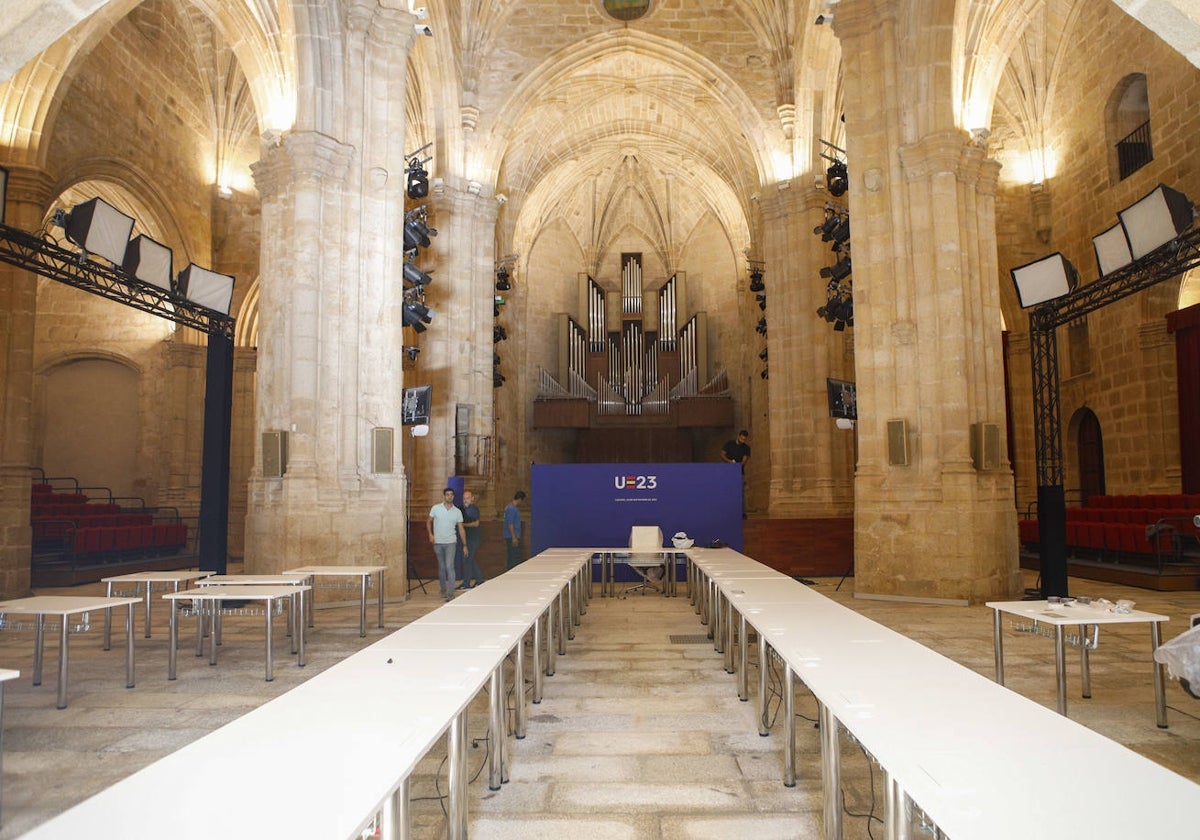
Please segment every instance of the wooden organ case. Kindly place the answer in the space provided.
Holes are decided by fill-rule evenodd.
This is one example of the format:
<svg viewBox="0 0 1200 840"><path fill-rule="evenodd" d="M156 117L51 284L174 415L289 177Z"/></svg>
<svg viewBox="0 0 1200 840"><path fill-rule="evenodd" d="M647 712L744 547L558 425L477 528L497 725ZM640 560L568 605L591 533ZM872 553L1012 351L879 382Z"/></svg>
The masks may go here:
<svg viewBox="0 0 1200 840"><path fill-rule="evenodd" d="M706 313L695 313L681 323L685 300L684 277L675 273L657 291L643 292L641 253L623 254L620 305L590 275L580 278L580 323L568 314L560 315L557 346L557 366L554 374L542 367L534 407L535 429L577 429L576 454L577 462L679 462L712 460L712 453L695 451L713 428L728 430L735 420L726 371L709 372Z"/></svg>

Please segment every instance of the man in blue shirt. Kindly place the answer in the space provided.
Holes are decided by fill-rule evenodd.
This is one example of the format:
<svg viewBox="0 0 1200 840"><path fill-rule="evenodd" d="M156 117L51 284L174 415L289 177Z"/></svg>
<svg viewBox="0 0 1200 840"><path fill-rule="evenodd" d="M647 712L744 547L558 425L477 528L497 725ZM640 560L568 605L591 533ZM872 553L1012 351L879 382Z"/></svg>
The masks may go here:
<svg viewBox="0 0 1200 840"><path fill-rule="evenodd" d="M503 529L507 552L507 568L512 569L522 561L520 546L520 542L522 534L522 523L521 514L518 503L526 498L525 491L517 490L512 500L505 508Z"/></svg>
<svg viewBox="0 0 1200 840"><path fill-rule="evenodd" d="M471 588L484 582L483 574L478 564L478 553L482 535L480 529L480 512L475 502L474 492L470 490L463 490L463 525L466 535L466 541L464 545L464 554L462 582L458 588L461 590Z"/></svg>
<svg viewBox="0 0 1200 840"><path fill-rule="evenodd" d="M448 486L443 492L443 502L432 506L427 523L427 531L438 562L439 584L443 598L448 601L454 597L456 577L454 563L457 543L460 538L465 547L467 544L462 512L454 503L454 490ZM464 547L464 555L471 549Z"/></svg>

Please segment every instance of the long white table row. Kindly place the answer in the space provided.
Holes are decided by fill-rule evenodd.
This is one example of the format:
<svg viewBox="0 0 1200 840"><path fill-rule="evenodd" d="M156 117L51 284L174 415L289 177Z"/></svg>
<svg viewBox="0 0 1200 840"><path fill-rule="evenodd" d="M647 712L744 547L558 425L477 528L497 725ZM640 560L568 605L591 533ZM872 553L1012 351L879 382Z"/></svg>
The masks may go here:
<svg viewBox="0 0 1200 840"><path fill-rule="evenodd" d="M504 779L505 706L504 665L513 653L517 701L513 732L523 738L526 718L524 695L524 637L533 631L534 703L541 700L542 642L545 638L545 664L564 649L562 636L586 609L585 570L590 571L590 556L584 551L532 558L512 572L489 581L367 647L279 697L139 771L26 834L30 840L83 836L100 840L135 840L169 835L180 840L206 840L212 837L287 837L293 840L334 840L356 838L380 815L381 837L396 840L409 837L408 777L418 762L445 735L448 740L448 837L457 840L467 836L467 707L485 684L490 685L490 726L494 747L488 785L497 790Z"/></svg>
<svg viewBox="0 0 1200 840"><path fill-rule="evenodd" d="M727 670L738 671L738 694L746 700L746 642L748 625L759 635L759 703L765 695L765 675L772 650L784 666L785 785L795 782L794 678L799 677L816 697L820 710L825 837L841 837L838 750L840 728L847 729L886 771L885 822L889 837L908 837L913 803L949 837L977 840L1072 836L1096 840L1195 836L1195 814L1200 813L1200 786L1088 729L734 551L712 549L689 553L695 606L713 630L715 643L726 655ZM760 704L760 734L768 733Z"/></svg>

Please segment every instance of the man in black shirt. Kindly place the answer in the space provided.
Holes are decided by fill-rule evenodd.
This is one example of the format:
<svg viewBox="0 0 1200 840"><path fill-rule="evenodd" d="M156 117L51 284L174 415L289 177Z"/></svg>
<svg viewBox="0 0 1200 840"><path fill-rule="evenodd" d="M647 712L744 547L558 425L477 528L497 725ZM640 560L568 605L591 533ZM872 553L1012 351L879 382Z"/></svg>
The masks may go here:
<svg viewBox="0 0 1200 840"><path fill-rule="evenodd" d="M745 463L751 455L751 448L748 443L748 432L744 429L739 431L735 439L731 439L724 444L721 451L722 460L729 463L740 463L744 472Z"/></svg>

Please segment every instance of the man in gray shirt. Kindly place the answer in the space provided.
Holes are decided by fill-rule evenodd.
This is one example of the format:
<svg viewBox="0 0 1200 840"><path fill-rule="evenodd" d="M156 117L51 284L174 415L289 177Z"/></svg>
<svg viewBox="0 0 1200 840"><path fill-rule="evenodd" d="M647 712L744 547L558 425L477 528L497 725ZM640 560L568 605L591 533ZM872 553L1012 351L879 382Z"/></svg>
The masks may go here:
<svg viewBox="0 0 1200 840"><path fill-rule="evenodd" d="M448 601L454 597L456 579L454 564L457 540L461 538L464 548L464 557L470 549L467 544L462 512L454 503L454 490L448 486L443 492L443 502L432 506L427 523L427 531L438 562L439 584L443 598Z"/></svg>

